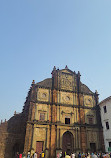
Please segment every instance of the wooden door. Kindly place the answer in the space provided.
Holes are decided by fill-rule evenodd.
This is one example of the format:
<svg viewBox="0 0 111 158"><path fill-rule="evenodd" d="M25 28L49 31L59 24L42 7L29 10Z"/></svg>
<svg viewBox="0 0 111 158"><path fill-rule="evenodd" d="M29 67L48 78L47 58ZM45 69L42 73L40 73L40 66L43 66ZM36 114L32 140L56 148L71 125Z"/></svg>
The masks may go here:
<svg viewBox="0 0 111 158"><path fill-rule="evenodd" d="M42 153L43 149L43 141L37 141L36 144L36 146L37 158L40 158L40 154Z"/></svg>
<svg viewBox="0 0 111 158"><path fill-rule="evenodd" d="M68 131L64 133L63 135L62 148L63 156L65 155L65 151L68 155L72 155L71 154L73 151L73 140L74 142L73 136L71 132Z"/></svg>

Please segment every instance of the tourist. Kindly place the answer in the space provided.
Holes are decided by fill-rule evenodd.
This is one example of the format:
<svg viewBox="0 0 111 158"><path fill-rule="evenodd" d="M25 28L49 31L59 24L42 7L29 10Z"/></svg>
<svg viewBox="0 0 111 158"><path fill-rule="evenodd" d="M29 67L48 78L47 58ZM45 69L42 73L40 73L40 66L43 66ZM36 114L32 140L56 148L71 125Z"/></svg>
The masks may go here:
<svg viewBox="0 0 111 158"><path fill-rule="evenodd" d="M30 152L28 152L27 158L30 158Z"/></svg>
<svg viewBox="0 0 111 158"><path fill-rule="evenodd" d="M44 152L42 152L41 157L44 158Z"/></svg>
<svg viewBox="0 0 111 158"><path fill-rule="evenodd" d="M83 152L81 156L83 158L85 158L85 153Z"/></svg>
<svg viewBox="0 0 111 158"><path fill-rule="evenodd" d="M19 158L22 158L22 154L19 154Z"/></svg>
<svg viewBox="0 0 111 158"><path fill-rule="evenodd" d="M91 156L89 152L87 155L87 158L91 158Z"/></svg>
<svg viewBox="0 0 111 158"><path fill-rule="evenodd" d="M107 153L103 155L103 158L110 158L110 155Z"/></svg>
<svg viewBox="0 0 111 158"><path fill-rule="evenodd" d="M59 156L59 151L57 154L57 158L61 158Z"/></svg>
<svg viewBox="0 0 111 158"><path fill-rule="evenodd" d="M71 158L75 158L75 153L72 153L71 156Z"/></svg>
<svg viewBox="0 0 111 158"><path fill-rule="evenodd" d="M36 151L33 155L33 158L37 158L37 154Z"/></svg>
<svg viewBox="0 0 111 158"><path fill-rule="evenodd" d="M22 158L26 158L26 155L23 151Z"/></svg>
<svg viewBox="0 0 111 158"><path fill-rule="evenodd" d="M16 153L16 158L19 158L19 152Z"/></svg>
<svg viewBox="0 0 111 158"><path fill-rule="evenodd" d="M70 156L66 154L65 158L72 158Z"/></svg>
<svg viewBox="0 0 111 158"><path fill-rule="evenodd" d="M62 152L59 153L59 158L62 158Z"/></svg>
<svg viewBox="0 0 111 158"><path fill-rule="evenodd" d="M81 153L79 151L78 158L81 158Z"/></svg>
<svg viewBox="0 0 111 158"><path fill-rule="evenodd" d="M97 153L92 153L91 156L91 158L98 158L96 154Z"/></svg>
<svg viewBox="0 0 111 158"><path fill-rule="evenodd" d="M87 158L88 154L86 152L85 154L85 158Z"/></svg>

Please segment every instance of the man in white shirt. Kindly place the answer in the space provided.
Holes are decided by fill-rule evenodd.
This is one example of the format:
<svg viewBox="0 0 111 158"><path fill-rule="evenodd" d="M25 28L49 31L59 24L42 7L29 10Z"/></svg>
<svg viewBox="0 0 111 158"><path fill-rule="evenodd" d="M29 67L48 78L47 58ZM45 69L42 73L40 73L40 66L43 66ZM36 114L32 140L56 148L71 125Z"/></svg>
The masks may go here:
<svg viewBox="0 0 111 158"><path fill-rule="evenodd" d="M72 158L75 158L75 153L73 153L71 154Z"/></svg>

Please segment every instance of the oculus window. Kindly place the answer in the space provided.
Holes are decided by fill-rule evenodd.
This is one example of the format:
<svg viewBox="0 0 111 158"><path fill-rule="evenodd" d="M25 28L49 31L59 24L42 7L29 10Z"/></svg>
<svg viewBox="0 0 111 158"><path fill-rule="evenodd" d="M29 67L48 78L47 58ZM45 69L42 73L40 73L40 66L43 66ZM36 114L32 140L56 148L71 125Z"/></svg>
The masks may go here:
<svg viewBox="0 0 111 158"><path fill-rule="evenodd" d="M44 98L46 98L46 93L43 93L42 96Z"/></svg>

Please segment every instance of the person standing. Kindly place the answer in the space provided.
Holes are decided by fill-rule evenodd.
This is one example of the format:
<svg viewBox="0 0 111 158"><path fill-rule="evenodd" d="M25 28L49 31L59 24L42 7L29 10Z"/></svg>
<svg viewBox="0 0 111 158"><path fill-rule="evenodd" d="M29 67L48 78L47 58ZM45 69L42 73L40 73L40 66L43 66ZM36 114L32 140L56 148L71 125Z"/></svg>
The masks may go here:
<svg viewBox="0 0 111 158"><path fill-rule="evenodd" d="M65 158L72 158L70 156L66 154Z"/></svg>
<svg viewBox="0 0 111 158"><path fill-rule="evenodd" d="M44 158L44 152L42 152L41 157Z"/></svg>
<svg viewBox="0 0 111 158"><path fill-rule="evenodd" d="M81 158L81 153L79 151L78 158Z"/></svg>
<svg viewBox="0 0 111 158"><path fill-rule="evenodd" d="M23 151L22 158L26 158L26 155Z"/></svg>
<svg viewBox="0 0 111 158"><path fill-rule="evenodd" d="M90 152L89 154L88 152L87 158L91 158Z"/></svg>
<svg viewBox="0 0 111 158"><path fill-rule="evenodd" d="M22 158L22 154L19 154L19 158Z"/></svg>
<svg viewBox="0 0 111 158"><path fill-rule="evenodd" d="M35 151L34 156L33 158L37 158L37 153Z"/></svg>
<svg viewBox="0 0 111 158"><path fill-rule="evenodd" d="M19 152L16 153L16 158L19 158Z"/></svg>
<svg viewBox="0 0 111 158"><path fill-rule="evenodd" d="M73 158L75 158L75 153L72 153L71 156Z"/></svg>
<svg viewBox="0 0 111 158"><path fill-rule="evenodd" d="M59 158L59 151L57 154L57 158Z"/></svg>
<svg viewBox="0 0 111 158"><path fill-rule="evenodd" d="M59 153L59 158L62 158L62 152Z"/></svg>
<svg viewBox="0 0 111 158"><path fill-rule="evenodd" d="M30 152L28 152L27 158L30 158Z"/></svg>

